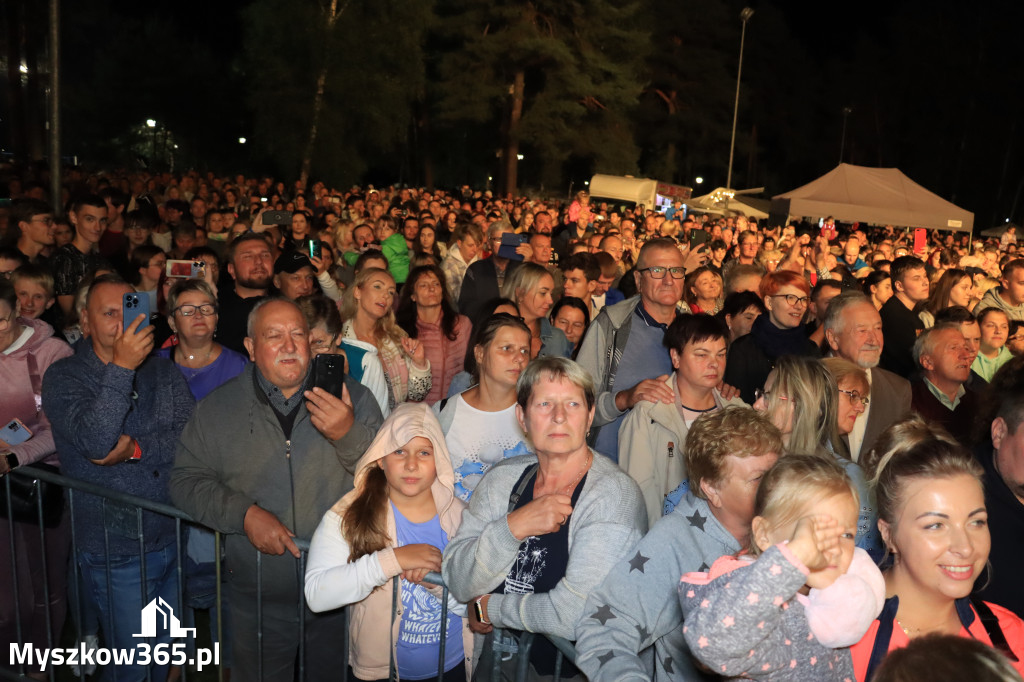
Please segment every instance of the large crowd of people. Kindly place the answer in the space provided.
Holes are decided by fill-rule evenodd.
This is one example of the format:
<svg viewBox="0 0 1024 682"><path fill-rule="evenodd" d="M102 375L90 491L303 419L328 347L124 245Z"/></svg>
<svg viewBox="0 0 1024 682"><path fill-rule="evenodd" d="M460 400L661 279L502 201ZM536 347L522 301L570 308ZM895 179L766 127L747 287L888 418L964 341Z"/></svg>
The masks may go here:
<svg viewBox="0 0 1024 682"><path fill-rule="evenodd" d="M336 679L341 665L356 679L445 679L514 675L519 631L573 640L578 657L559 669L565 679L886 680L954 652L1014 680L1024 669L1024 585L1014 577L1024 548L1024 257L1012 228L1000 239L823 220L772 225L742 216L691 215L682 207L621 206L579 193L567 202L481 191L287 185L270 177L67 172L61 212L54 212L42 184L11 175L0 225L0 490L18 495L10 469L48 468L107 489L177 506L195 520L179 555L173 519L154 512L130 513L91 494L77 494L73 518L59 495L48 497L46 523L1 508L0 581L19 588L0 592L0 640L46 648L72 616L83 647L133 648L140 609L155 598L211 612L211 638L223 634L223 664L237 680L292 680L301 643L306 679ZM528 651L530 677L551 679L556 649L539 637ZM175 665L117 665L117 680L177 679ZM451 592L445 610L429 572L440 573ZM340 365L345 378L332 386L319 370ZM339 657L349 606L348 661ZM217 579L224 580L224 609L216 609ZM295 538L311 541L305 561ZM213 530L226 537L220 557ZM24 673L46 678L34 663Z"/></svg>

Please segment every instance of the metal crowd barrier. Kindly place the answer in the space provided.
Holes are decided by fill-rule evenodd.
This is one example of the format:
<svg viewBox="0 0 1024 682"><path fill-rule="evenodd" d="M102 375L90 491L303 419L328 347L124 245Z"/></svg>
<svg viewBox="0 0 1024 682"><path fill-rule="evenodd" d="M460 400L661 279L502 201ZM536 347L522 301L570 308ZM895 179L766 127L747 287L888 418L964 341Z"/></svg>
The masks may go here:
<svg viewBox="0 0 1024 682"><path fill-rule="evenodd" d="M45 603L50 606L49 577L46 573L46 532L40 482L58 485L66 490L65 516L70 528L71 542L68 576L73 582L68 593L76 597L68 610L74 609L75 618L66 619L64 630L68 628L68 620L74 622L76 646L84 634L78 631L84 608L77 561L77 540L74 528L76 498L83 493L103 498L104 512L108 503L133 509L136 523L142 590L142 603L146 602L145 536L143 529L143 510L175 519L175 553L177 577L176 614L186 614L183 534L183 524L204 528L188 515L172 506L36 468L19 468L0 478L6 501L5 517L0 523L6 524L10 535L9 547L17 647L23 648L25 643L19 599L18 559L12 508L10 476L23 477L34 485L37 500L34 532L38 532L42 554L38 565L44 572L42 583ZM305 609L303 587L309 540L294 538L301 554L298 559L299 583L297 610L299 635L298 680L305 681L304 619ZM442 588L438 682L443 681L447 629L448 589L439 574L431 572L423 581ZM536 637L534 633L512 633L518 643L515 682L526 682L529 671L529 654ZM222 578L221 535L218 531L215 538L217 640L224 643ZM574 663L577 655L572 642L559 637L543 635L557 648L554 679L559 680L564 658ZM9 660L7 664L0 664L0 679L29 681L25 664ZM257 648L262 682L263 616L261 589L257 593ZM55 642L51 612L46 608L47 647L63 646L60 631ZM345 661L336 678L344 682L348 679L348 638L343 636L340 661ZM68 676L66 671L47 666L46 675L51 682ZM199 676L186 665L181 665L179 679L184 682ZM262 553L256 552L257 585L262 585ZM493 680L500 679L500 656L495 653ZM217 681L223 682L225 667L217 665ZM105 550L109 556L109 529L104 529ZM397 581L393 589L393 609L397 609ZM108 610L112 612L113 592L108 588ZM9 649L2 655L11 657L13 643L4 643ZM85 669L82 665L76 678L85 679ZM345 627L347 633L349 612L345 609ZM151 670L147 669L146 680L152 682ZM197 644L198 630L191 646ZM109 586L110 573L108 565L107 578Z"/></svg>

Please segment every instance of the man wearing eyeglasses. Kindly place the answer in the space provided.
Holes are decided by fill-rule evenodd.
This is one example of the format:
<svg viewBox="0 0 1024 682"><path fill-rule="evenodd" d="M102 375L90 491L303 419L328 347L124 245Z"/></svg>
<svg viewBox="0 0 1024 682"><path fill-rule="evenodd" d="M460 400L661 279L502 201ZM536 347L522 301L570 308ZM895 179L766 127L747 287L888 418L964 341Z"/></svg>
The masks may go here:
<svg viewBox="0 0 1024 682"><path fill-rule="evenodd" d="M11 223L17 226L19 234L17 240L16 247L25 257L28 262L36 264L47 262L45 250L54 246L54 222L51 208L45 202L33 199L19 199L12 203Z"/></svg>
<svg viewBox="0 0 1024 682"><path fill-rule="evenodd" d="M638 295L602 309L582 340L577 360L594 378L598 394L589 443L599 452L618 462L618 430L626 414L640 401L672 403L675 395L665 381L673 371L670 356L662 344L665 331L676 317L683 290L683 282L687 268L699 267L703 254L691 253L687 263L673 239L657 238L646 242L640 251L634 274Z"/></svg>

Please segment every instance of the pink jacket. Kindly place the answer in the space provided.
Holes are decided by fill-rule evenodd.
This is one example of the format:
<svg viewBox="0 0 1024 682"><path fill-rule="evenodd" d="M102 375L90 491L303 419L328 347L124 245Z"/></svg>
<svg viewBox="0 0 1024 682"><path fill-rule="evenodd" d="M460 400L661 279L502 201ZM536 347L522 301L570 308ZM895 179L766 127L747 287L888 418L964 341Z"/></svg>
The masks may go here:
<svg viewBox="0 0 1024 682"><path fill-rule="evenodd" d="M458 315L455 330L456 339L452 340L445 335L440 324L429 324L417 319L417 338L424 346L426 357L430 364L432 379L432 386L425 399L426 403L432 405L447 396L450 384L455 375L462 371L472 328L470 321L465 315Z"/></svg>
<svg viewBox="0 0 1024 682"><path fill-rule="evenodd" d="M63 341L55 337L53 329L43 321L18 318L17 323L32 331L31 335L23 345L11 353L0 353L0 427L17 417L33 434L32 438L22 444L9 447L22 465L40 461L59 466L50 424L41 408L41 384L44 373L54 362L73 354L71 347Z"/></svg>
<svg viewBox="0 0 1024 682"><path fill-rule="evenodd" d="M392 623L393 581L397 581L401 592L400 567L392 545L352 562L347 561L349 548L341 532L340 521L348 507L363 489L369 468L377 466L379 460L417 436L427 437L434 446L436 478L431 488L443 531L452 539L459 525L465 505L454 494L454 473L442 430L431 408L423 403L402 403L396 407L356 466L354 488L329 510L313 536L307 567L305 593L307 603L316 613L351 603L349 664L359 679L382 679L388 677L390 660L395 651L403 612L400 592L396 617ZM466 657L467 680L472 670L473 638L465 616L463 622L463 644ZM387 531L390 538L396 538L395 519L389 505L387 513ZM450 596L449 607L461 616L466 612ZM431 588L431 592L440 599L440 588Z"/></svg>

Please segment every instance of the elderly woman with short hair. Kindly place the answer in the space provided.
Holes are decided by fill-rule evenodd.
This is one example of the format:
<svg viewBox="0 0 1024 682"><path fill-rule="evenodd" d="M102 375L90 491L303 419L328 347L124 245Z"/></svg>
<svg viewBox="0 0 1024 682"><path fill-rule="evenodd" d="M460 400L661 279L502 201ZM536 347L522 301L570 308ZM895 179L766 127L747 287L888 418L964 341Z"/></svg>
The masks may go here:
<svg viewBox="0 0 1024 682"><path fill-rule="evenodd" d="M517 416L536 453L507 459L492 467L477 486L456 536L445 550L442 572L446 583L457 600L470 603L471 627L478 632L490 632L493 627L549 634L574 640L577 623L584 617L584 599L646 531L646 515L638 485L608 459L587 447L586 436L594 416L595 392L591 376L576 363L561 357L544 357L530 363L517 382ZM547 641L535 641L529 661L539 675L553 674L554 653Z"/></svg>

